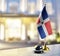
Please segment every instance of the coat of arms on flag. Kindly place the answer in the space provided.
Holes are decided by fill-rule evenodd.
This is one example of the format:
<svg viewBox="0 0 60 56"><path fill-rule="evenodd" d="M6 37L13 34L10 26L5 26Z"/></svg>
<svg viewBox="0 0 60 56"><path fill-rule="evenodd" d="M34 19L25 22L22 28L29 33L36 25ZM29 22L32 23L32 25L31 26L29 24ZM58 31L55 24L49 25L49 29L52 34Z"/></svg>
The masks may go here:
<svg viewBox="0 0 60 56"><path fill-rule="evenodd" d="M48 14L46 10L46 6L45 5L41 13L42 14L38 17L37 24L37 28L40 35L42 39L46 37L47 35L51 35L52 34L52 30L49 17L48 18Z"/></svg>

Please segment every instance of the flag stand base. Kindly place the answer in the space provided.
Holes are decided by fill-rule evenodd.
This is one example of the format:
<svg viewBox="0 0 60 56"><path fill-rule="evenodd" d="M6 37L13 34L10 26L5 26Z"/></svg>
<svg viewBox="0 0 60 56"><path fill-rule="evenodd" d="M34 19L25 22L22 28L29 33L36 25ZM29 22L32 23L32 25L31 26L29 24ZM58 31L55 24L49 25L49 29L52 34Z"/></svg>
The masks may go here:
<svg viewBox="0 0 60 56"><path fill-rule="evenodd" d="M43 47L44 52L45 51L49 51L49 47L46 46L46 43Z"/></svg>
<svg viewBox="0 0 60 56"><path fill-rule="evenodd" d="M36 49L35 47L34 53L40 54L44 53L44 51L42 45L37 45Z"/></svg>

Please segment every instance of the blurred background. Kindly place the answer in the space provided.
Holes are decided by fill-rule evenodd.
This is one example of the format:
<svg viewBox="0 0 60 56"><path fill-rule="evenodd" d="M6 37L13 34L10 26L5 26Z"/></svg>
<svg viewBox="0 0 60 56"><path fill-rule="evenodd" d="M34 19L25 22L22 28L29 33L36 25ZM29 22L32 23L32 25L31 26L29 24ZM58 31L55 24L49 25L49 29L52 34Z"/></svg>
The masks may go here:
<svg viewBox="0 0 60 56"><path fill-rule="evenodd" d="M37 28L36 21L40 13L41 12L44 5L46 2L46 7L49 17L50 18L53 31L53 34L49 36L46 37L47 44L51 44L51 43L55 44L56 43L60 43L60 15L59 17L60 13L60 5L59 7L60 0L0 0L0 40L8 42L18 42L22 41L33 42L39 42L40 40L44 40L42 39L41 39L38 33Z"/></svg>

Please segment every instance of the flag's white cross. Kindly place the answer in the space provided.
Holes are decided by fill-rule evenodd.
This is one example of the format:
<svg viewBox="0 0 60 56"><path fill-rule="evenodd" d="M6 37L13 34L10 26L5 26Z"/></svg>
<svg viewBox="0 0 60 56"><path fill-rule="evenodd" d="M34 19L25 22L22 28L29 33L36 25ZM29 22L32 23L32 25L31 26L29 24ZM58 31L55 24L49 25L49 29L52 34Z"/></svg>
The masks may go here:
<svg viewBox="0 0 60 56"><path fill-rule="evenodd" d="M48 18L44 20L43 21L42 17L38 18L40 19L40 23L36 25L38 26L36 27L42 26L44 30L44 32L46 33L46 37L48 35L47 28L46 30L45 23L51 20Z"/></svg>

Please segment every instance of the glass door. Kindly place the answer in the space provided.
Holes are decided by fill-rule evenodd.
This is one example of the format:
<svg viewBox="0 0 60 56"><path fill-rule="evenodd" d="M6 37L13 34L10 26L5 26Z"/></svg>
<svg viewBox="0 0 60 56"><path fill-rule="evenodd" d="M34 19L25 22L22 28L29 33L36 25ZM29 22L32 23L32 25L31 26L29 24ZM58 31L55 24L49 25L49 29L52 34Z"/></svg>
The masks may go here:
<svg viewBox="0 0 60 56"><path fill-rule="evenodd" d="M6 32L6 38L7 40L11 40L16 41L17 39L17 42L20 38L21 40L21 20L20 19L16 19L15 17L15 19L9 18L6 20L6 30L5 28Z"/></svg>

